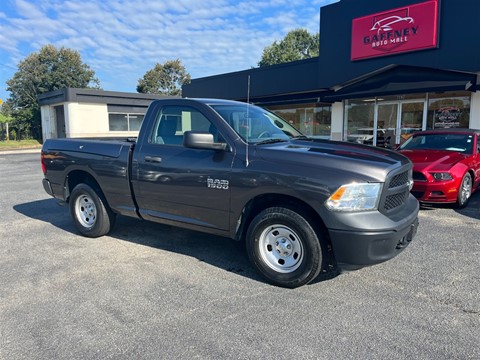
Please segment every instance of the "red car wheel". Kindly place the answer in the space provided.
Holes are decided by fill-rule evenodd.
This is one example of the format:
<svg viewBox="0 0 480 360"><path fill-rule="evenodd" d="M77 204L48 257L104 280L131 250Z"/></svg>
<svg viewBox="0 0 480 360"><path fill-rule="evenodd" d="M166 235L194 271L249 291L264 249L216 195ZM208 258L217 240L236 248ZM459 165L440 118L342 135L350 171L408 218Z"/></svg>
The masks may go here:
<svg viewBox="0 0 480 360"><path fill-rule="evenodd" d="M457 204L459 207L463 207L467 204L472 192L472 179L470 173L467 172L464 176L461 183L458 194L457 199Z"/></svg>

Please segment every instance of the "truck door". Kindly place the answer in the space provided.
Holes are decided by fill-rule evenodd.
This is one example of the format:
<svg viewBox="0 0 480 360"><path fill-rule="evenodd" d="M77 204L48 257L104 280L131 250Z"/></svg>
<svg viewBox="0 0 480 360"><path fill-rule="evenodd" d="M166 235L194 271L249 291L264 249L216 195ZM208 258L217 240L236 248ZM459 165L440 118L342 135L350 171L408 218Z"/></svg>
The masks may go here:
<svg viewBox="0 0 480 360"><path fill-rule="evenodd" d="M229 229L230 193L230 180L233 157L232 151L219 151L207 149L191 149L183 146L183 132L188 131L204 131L212 133L218 139L218 131L208 118L198 109L192 106L176 105L167 105L159 108L154 122L149 131L149 138L144 137L133 162L132 173L132 183L141 215L146 219L167 222L174 222L225 230Z"/></svg>

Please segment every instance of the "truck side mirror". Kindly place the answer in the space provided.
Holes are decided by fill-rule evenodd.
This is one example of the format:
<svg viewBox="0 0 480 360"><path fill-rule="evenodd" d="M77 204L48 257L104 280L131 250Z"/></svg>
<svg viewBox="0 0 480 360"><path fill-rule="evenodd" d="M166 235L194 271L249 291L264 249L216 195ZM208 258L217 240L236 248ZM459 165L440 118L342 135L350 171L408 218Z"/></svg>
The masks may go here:
<svg viewBox="0 0 480 360"><path fill-rule="evenodd" d="M183 145L188 148L202 149L219 150L226 150L228 144L224 143L215 143L213 134L206 132L202 132L186 131L184 134Z"/></svg>

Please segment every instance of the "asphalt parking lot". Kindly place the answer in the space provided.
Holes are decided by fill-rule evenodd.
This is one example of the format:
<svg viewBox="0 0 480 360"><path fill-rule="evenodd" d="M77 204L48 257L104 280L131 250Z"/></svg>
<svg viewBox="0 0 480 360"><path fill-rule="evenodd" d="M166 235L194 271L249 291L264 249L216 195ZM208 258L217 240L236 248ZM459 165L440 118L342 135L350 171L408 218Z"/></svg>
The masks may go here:
<svg viewBox="0 0 480 360"><path fill-rule="evenodd" d="M0 154L1 217L0 222L0 359L369 359L480 359L480 193L474 194L467 208L458 210L448 205L421 209L419 230L413 243L400 255L387 263L325 279L295 290L282 289L265 284L251 268L242 246L230 240L121 217L110 235L99 239L88 239L78 235L70 219L67 208L60 206L42 190L39 154Z"/></svg>

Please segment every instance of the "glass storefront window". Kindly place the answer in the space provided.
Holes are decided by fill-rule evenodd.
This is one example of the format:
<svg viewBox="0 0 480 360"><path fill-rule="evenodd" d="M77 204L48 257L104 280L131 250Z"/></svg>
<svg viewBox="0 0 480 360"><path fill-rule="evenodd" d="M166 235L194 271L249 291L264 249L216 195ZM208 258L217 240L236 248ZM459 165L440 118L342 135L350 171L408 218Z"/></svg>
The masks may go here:
<svg viewBox="0 0 480 360"><path fill-rule="evenodd" d="M368 144L373 144L374 110L375 112L375 99L363 99L358 100L347 100L345 104L344 140L346 141Z"/></svg>
<svg viewBox="0 0 480 360"><path fill-rule="evenodd" d="M423 121L424 105L424 101L419 102L415 101L410 102L401 103L401 121L400 125L402 138L401 143L406 139L413 133L422 130Z"/></svg>
<svg viewBox="0 0 480 360"><path fill-rule="evenodd" d="M313 137L329 139L331 134L331 105L313 104L299 104L297 105L266 106L267 109L273 112L281 117L298 129L304 134L308 136Z"/></svg>
<svg viewBox="0 0 480 360"><path fill-rule="evenodd" d="M314 108L314 117L315 121L314 130L312 136L321 136L330 138L331 132L331 105L327 106L318 106Z"/></svg>
<svg viewBox="0 0 480 360"><path fill-rule="evenodd" d="M371 99L358 99L344 101L344 140L370 145L393 147L404 142L412 133L428 129L458 127L468 128L470 121L470 111L471 93L464 91L455 92L401 95L379 97ZM376 129L376 138L374 138L374 129Z"/></svg>
<svg viewBox="0 0 480 360"><path fill-rule="evenodd" d="M467 92L459 92L455 93L429 94L427 121L427 129L448 128L468 128L470 120L470 103L471 95Z"/></svg>

